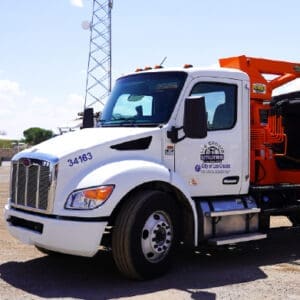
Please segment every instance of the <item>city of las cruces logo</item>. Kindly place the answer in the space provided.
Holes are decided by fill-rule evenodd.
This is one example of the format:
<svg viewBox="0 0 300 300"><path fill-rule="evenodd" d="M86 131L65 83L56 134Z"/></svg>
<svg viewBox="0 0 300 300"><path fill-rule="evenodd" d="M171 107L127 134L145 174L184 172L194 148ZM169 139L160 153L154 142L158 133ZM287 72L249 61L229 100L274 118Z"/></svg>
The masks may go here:
<svg viewBox="0 0 300 300"><path fill-rule="evenodd" d="M205 145L200 156L200 160L201 160L206 163L219 163L223 161L224 159L224 151L222 147L218 144L214 145L210 145L210 146Z"/></svg>
<svg viewBox="0 0 300 300"><path fill-rule="evenodd" d="M226 163L225 162L225 152L223 146L218 143L214 141L209 141L209 142L201 147L200 154L200 159L201 163L196 164L195 169L196 172L207 173L229 173L230 171L230 164Z"/></svg>

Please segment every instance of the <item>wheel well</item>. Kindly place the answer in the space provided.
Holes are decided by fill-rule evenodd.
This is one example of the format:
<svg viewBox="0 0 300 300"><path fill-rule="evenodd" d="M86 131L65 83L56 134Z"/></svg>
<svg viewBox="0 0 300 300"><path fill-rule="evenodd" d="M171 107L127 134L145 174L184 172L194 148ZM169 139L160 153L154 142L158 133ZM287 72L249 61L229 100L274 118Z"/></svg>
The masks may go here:
<svg viewBox="0 0 300 300"><path fill-rule="evenodd" d="M167 183L159 181L155 181L151 182L148 182L136 187L125 195L120 201L114 209L110 217L107 227L107 234L103 236L101 243L102 246L110 247L111 243L111 235L115 221L118 215L121 211L123 206L130 197L134 194L143 190L156 190L160 191L165 192L171 195L175 202L178 207L179 214L180 218L180 225L179 240L183 242L188 245L194 245L194 219L192 210L185 196L177 189L173 186Z"/></svg>

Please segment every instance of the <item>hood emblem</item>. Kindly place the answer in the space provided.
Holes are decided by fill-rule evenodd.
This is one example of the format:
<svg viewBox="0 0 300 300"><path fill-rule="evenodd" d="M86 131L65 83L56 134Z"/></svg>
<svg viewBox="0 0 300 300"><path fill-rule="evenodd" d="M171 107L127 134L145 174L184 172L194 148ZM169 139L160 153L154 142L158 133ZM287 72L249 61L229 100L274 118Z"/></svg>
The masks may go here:
<svg viewBox="0 0 300 300"><path fill-rule="evenodd" d="M23 158L22 160L21 158L21 163L26 167L30 167L32 165L32 161L31 160L27 158Z"/></svg>

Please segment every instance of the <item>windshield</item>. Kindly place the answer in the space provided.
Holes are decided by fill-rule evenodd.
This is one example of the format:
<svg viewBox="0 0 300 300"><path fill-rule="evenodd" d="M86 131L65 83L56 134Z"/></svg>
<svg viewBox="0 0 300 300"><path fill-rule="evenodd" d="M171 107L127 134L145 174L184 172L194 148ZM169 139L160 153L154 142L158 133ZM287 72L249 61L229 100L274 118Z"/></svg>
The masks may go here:
<svg viewBox="0 0 300 300"><path fill-rule="evenodd" d="M156 72L158 73L137 74L121 78L117 81L110 97L104 108L100 122L100 126L158 126L156 125L167 123L175 106L180 93L185 81L187 75L183 72Z"/></svg>

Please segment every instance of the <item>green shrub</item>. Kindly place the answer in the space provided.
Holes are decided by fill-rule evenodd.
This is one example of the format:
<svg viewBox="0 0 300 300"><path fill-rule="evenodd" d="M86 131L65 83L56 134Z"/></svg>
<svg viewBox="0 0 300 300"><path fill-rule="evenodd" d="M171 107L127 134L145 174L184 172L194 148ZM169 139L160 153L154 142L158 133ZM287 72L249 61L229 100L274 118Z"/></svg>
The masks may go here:
<svg viewBox="0 0 300 300"><path fill-rule="evenodd" d="M1 139L0 140L0 148L13 148L13 146L16 141Z"/></svg>

